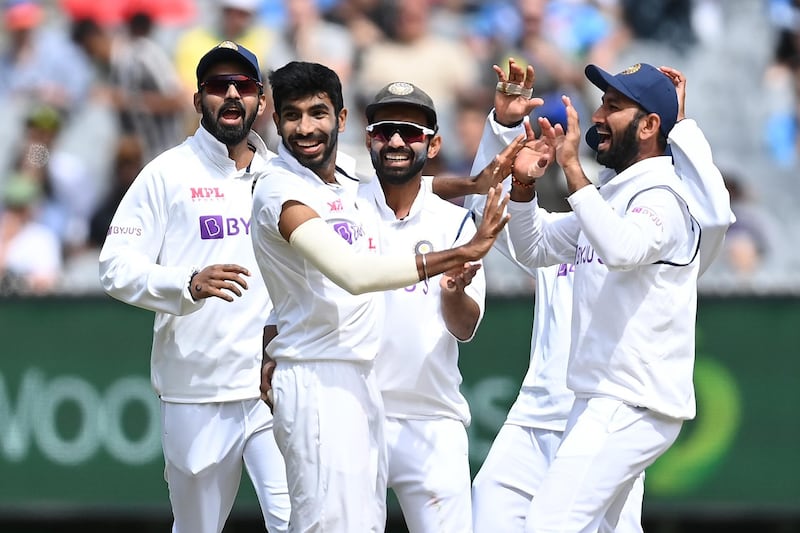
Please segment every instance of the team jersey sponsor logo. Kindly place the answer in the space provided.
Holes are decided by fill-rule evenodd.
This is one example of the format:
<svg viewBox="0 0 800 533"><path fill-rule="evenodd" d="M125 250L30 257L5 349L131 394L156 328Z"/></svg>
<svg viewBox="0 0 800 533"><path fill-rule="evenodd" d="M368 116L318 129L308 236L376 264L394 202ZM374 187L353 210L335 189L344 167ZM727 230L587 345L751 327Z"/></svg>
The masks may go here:
<svg viewBox="0 0 800 533"><path fill-rule="evenodd" d="M143 231L142 227L128 226L119 226L113 225L109 227L107 232L107 236L114 235L124 235L141 236Z"/></svg>
<svg viewBox="0 0 800 533"><path fill-rule="evenodd" d="M340 219L335 220L329 220L328 222L335 231L347 242L352 245L357 240L365 235L364 228L360 225L353 224L351 221Z"/></svg>
<svg viewBox="0 0 800 533"><path fill-rule="evenodd" d="M557 276L559 277L563 277L567 276L571 273L573 273L575 268L573 264L563 263L559 265Z"/></svg>
<svg viewBox="0 0 800 533"><path fill-rule="evenodd" d="M214 239L222 239L228 236L249 235L250 231L250 221L242 218L234 218L232 217L226 218L220 215L212 215L208 216L200 216L199 221L201 239L205 240Z"/></svg>
<svg viewBox="0 0 800 533"><path fill-rule="evenodd" d="M649 217L652 222L657 226L662 226L662 222L659 215L651 209L647 207L636 207L631 210L631 214L632 213L642 214Z"/></svg>
<svg viewBox="0 0 800 533"><path fill-rule="evenodd" d="M221 200L225 198L224 192L218 187L191 187L190 189L192 201L200 201Z"/></svg>
<svg viewBox="0 0 800 533"><path fill-rule="evenodd" d="M337 200L327 202L329 210L329 212L333 213L340 212L344 210L344 206L342 200L340 199L335 199Z"/></svg>

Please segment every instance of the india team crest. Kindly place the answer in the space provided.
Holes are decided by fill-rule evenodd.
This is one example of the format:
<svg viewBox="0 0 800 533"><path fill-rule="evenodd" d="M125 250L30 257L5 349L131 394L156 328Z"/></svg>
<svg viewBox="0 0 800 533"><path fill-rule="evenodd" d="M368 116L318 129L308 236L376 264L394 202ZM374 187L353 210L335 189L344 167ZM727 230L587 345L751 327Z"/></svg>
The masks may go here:
<svg viewBox="0 0 800 533"><path fill-rule="evenodd" d="M641 65L642 64L638 63L636 64L631 66L627 68L620 73L622 75L628 75L633 74L637 72L641 69Z"/></svg>
<svg viewBox="0 0 800 533"><path fill-rule="evenodd" d="M387 89L389 93L400 96L404 96L412 93L414 89L412 85L408 83L404 82L395 82L390 85Z"/></svg>
<svg viewBox="0 0 800 533"><path fill-rule="evenodd" d="M226 48L234 50L238 50L240 48L239 47L236 43L232 41L226 40L221 43L216 47L219 48Z"/></svg>
<svg viewBox="0 0 800 533"><path fill-rule="evenodd" d="M431 242L426 240L423 240L416 243L414 250L416 254L426 254L434 251L433 246Z"/></svg>

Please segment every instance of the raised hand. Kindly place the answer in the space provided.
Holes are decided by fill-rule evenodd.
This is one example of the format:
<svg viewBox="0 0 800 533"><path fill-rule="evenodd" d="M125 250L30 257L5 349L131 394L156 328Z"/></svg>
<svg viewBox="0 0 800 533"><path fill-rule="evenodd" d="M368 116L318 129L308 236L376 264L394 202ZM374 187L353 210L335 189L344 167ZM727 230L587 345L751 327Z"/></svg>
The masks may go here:
<svg viewBox="0 0 800 533"><path fill-rule="evenodd" d="M678 100L678 109L677 120L679 121L685 119L685 102L686 78L679 70L666 66L662 66L657 68L670 78L675 86Z"/></svg>
<svg viewBox="0 0 800 533"><path fill-rule="evenodd" d="M532 112L535 108L544 104L544 99L531 97L534 88L535 76L534 66L530 65L525 69L520 65L516 63L515 59L510 57L508 61L508 74L497 65L493 65L493 69L496 73L498 79L497 90L495 91L494 104L496 119L501 125L511 125L517 123Z"/></svg>
<svg viewBox="0 0 800 533"><path fill-rule="evenodd" d="M525 134L519 134L514 141L505 148L478 174L473 179L476 194L484 194L491 188L501 183L510 174L515 163L515 158L520 150L526 145L527 140Z"/></svg>
<svg viewBox="0 0 800 533"><path fill-rule="evenodd" d="M462 247L468 252L469 260L473 261L480 259L486 255L495 241L498 235L503 229L507 223L511 216L506 213L506 207L509 200L509 195L503 193L501 185L496 185L488 190L483 212L483 216L475 234L469 242Z"/></svg>
<svg viewBox="0 0 800 533"><path fill-rule="evenodd" d="M563 94L562 101L565 106L567 117L567 131L565 132L561 124L556 124L554 127L547 118L540 118L539 123L542 132L541 136L555 152L556 159L559 165L564 169L572 165L579 165L579 151L581 135L578 114L569 97Z"/></svg>
<svg viewBox="0 0 800 533"><path fill-rule="evenodd" d="M529 121L525 120L526 141L522 149L517 152L512 169L513 174L515 179L523 184L527 184L542 176L551 162L555 159L555 155L553 147L541 136L537 139L530 125Z"/></svg>

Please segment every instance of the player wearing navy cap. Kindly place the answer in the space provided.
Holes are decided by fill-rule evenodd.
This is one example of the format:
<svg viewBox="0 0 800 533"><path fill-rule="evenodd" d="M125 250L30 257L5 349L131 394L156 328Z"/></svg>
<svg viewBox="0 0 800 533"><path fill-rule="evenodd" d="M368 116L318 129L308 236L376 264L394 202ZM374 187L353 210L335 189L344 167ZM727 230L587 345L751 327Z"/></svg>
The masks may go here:
<svg viewBox="0 0 800 533"><path fill-rule="evenodd" d="M599 176L599 190L585 177L578 156L580 130L577 114L568 97L563 97L568 119L567 128L540 119L542 130L566 176L572 213L554 220L537 207L531 170L537 163L522 150L516 161L511 193L509 234L518 261L532 268L569 261L575 264L571 343L566 382L576 397L557 451L532 501L525 526L527 532L587 532L617 525L622 506L642 472L670 447L679 433L683 421L696 415L692 382L697 276L712 259L731 217L727 195L700 132L691 121L675 125L681 117L676 89L685 83L678 71L637 64L614 76L590 65L586 70L587 77L603 91L602 105L594 112L587 142L597 150L597 160L608 169ZM665 153L669 141L675 154L676 166ZM679 162L688 164L680 176L675 172ZM698 159L686 158L693 150Z"/></svg>
<svg viewBox="0 0 800 533"><path fill-rule="evenodd" d="M156 312L150 365L152 382L161 402L165 472L174 519L173 533L220 533L231 510L240 484L242 465L246 467L262 509L268 531L287 531L289 502L284 463L273 436L271 411L259 399L262 327L272 307L263 280L250 274L257 268L250 238L252 175L274 156L250 126L266 106L257 59L248 49L228 40L208 51L199 62L194 106L201 117L197 132L180 145L159 155L140 172L118 207L100 255L100 276L104 289L118 300Z"/></svg>

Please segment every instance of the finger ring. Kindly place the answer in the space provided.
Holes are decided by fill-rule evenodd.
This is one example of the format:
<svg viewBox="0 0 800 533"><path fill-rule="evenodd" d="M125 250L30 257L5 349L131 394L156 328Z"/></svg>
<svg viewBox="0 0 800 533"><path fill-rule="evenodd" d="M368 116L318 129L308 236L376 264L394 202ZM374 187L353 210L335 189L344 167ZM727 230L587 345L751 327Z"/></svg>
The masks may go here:
<svg viewBox="0 0 800 533"><path fill-rule="evenodd" d="M202 288L202 285L200 284L196 284L195 287L196 292L200 292Z"/></svg>
<svg viewBox="0 0 800 533"><path fill-rule="evenodd" d="M529 88L525 88L523 85L514 83L506 82L498 82L496 86L497 91L507 95L514 96L522 96L529 99L532 97L533 91L533 87Z"/></svg>

